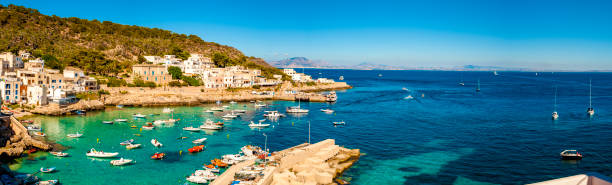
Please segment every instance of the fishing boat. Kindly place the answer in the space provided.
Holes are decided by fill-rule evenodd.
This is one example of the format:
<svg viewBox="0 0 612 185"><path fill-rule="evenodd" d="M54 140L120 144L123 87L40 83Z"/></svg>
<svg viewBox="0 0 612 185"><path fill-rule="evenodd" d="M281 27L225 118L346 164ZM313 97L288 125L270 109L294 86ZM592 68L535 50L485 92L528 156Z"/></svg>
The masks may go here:
<svg viewBox="0 0 612 185"><path fill-rule="evenodd" d="M119 144L122 145L128 145L133 144L131 143L135 140L134 139L130 139L125 141L124 141Z"/></svg>
<svg viewBox="0 0 612 185"><path fill-rule="evenodd" d="M553 120L557 120L559 116L557 110L556 112L557 102L557 89L555 86L554 102L554 107L553 111L554 110L552 114L552 118Z"/></svg>
<svg viewBox="0 0 612 185"><path fill-rule="evenodd" d="M561 152L560 155L563 160L578 160L582 159L583 156L576 150L565 150Z"/></svg>
<svg viewBox="0 0 612 185"><path fill-rule="evenodd" d="M590 116L593 116L595 112L594 111L593 107L592 106L592 83L590 79L589 84L589 106L587 110L587 114Z"/></svg>
<svg viewBox="0 0 612 185"><path fill-rule="evenodd" d="M50 154L51 154L58 157L65 157L69 155L70 154L66 153L60 151L58 152L50 152Z"/></svg>
<svg viewBox="0 0 612 185"><path fill-rule="evenodd" d="M126 149L133 149L138 148L142 145L140 144L133 144L129 143L131 144L126 145Z"/></svg>
<svg viewBox="0 0 612 185"><path fill-rule="evenodd" d="M111 164L115 166L120 166L124 165L129 164L134 160L130 159L127 159L121 158L118 160L111 160L110 163Z"/></svg>
<svg viewBox="0 0 612 185"><path fill-rule="evenodd" d="M333 125L343 125L347 124L343 121L338 121L340 122L333 122Z"/></svg>
<svg viewBox="0 0 612 185"><path fill-rule="evenodd" d="M28 127L27 125L27 130L30 131L40 131L42 130L40 126L38 125L29 125Z"/></svg>
<svg viewBox="0 0 612 185"><path fill-rule="evenodd" d="M97 151L93 148L88 152L87 151L86 156L91 157L105 158L109 158L117 156L120 153L116 152L109 152Z"/></svg>
<svg viewBox="0 0 612 185"><path fill-rule="evenodd" d="M203 168L210 171L215 173L219 173L220 171L220 169L214 165L210 164L211 165L207 165L203 166Z"/></svg>
<svg viewBox="0 0 612 185"><path fill-rule="evenodd" d="M138 118L144 118L147 116L139 113L137 114L133 114L133 117Z"/></svg>
<svg viewBox="0 0 612 185"><path fill-rule="evenodd" d="M254 128L261 128L270 126L270 124L264 124L262 123L266 120L265 119L263 120L258 120L260 121L256 124L252 121L249 122L251 123L247 126Z"/></svg>
<svg viewBox="0 0 612 185"><path fill-rule="evenodd" d="M44 137L47 135L41 132L34 132L35 137L36 136Z"/></svg>
<svg viewBox="0 0 612 185"><path fill-rule="evenodd" d="M34 184L38 185L55 185L59 183L59 180L47 180L45 181L39 181Z"/></svg>
<svg viewBox="0 0 612 185"><path fill-rule="evenodd" d="M480 92L480 79L478 79L477 84L476 92Z"/></svg>
<svg viewBox="0 0 612 185"><path fill-rule="evenodd" d="M195 146L191 148L190 148L187 150L191 153L194 153L203 151L203 150L205 146L206 145L198 145L200 146Z"/></svg>
<svg viewBox="0 0 612 185"><path fill-rule="evenodd" d="M162 144L156 139L152 139L151 142L152 145L156 147L161 147L164 145Z"/></svg>
<svg viewBox="0 0 612 185"><path fill-rule="evenodd" d="M207 138L199 138L201 139L197 139L193 141L192 142L192 143L197 144L203 143L203 142L207 140Z"/></svg>
<svg viewBox="0 0 612 185"><path fill-rule="evenodd" d="M165 157L165 153L160 153L156 152L152 157L151 155L151 159L158 160L160 160L164 158Z"/></svg>
<svg viewBox="0 0 612 185"><path fill-rule="evenodd" d="M162 111L162 113L170 113L174 111L174 109L168 108L164 108Z"/></svg>
<svg viewBox="0 0 612 185"><path fill-rule="evenodd" d="M47 168L41 167L40 170L40 172L44 173L48 173L52 172L57 168L53 167Z"/></svg>
<svg viewBox="0 0 612 185"><path fill-rule="evenodd" d="M78 138L82 136L84 134L81 134L77 132L76 134L67 134L67 137L74 138Z"/></svg>
<svg viewBox="0 0 612 185"><path fill-rule="evenodd" d="M186 178L186 180L192 183L201 184L206 184L208 182L204 177L200 176L199 176L192 174L192 175Z"/></svg>
<svg viewBox="0 0 612 185"><path fill-rule="evenodd" d="M141 127L143 128L141 129L147 130L151 130L155 128L155 126L151 123L147 123Z"/></svg>
<svg viewBox="0 0 612 185"><path fill-rule="evenodd" d="M327 113L329 114L334 112L334 110L327 108L329 109L321 109L322 112Z"/></svg>
<svg viewBox="0 0 612 185"><path fill-rule="evenodd" d="M183 130L188 131L194 132L198 132L202 129L195 127L190 126L188 127L184 127Z"/></svg>
<svg viewBox="0 0 612 185"><path fill-rule="evenodd" d="M225 109L221 107L213 107L209 110L214 111L222 111Z"/></svg>
<svg viewBox="0 0 612 185"><path fill-rule="evenodd" d="M115 119L115 122L126 122L129 120L125 119Z"/></svg>
<svg viewBox="0 0 612 185"><path fill-rule="evenodd" d="M111 121L102 121L102 123L107 124L112 124L115 122Z"/></svg>
<svg viewBox="0 0 612 185"><path fill-rule="evenodd" d="M277 111L264 111L267 113L263 115L266 117L271 118L285 117L283 116L286 116L282 114Z"/></svg>
<svg viewBox="0 0 612 185"><path fill-rule="evenodd" d="M339 79L340 80L344 80L344 76L340 76Z"/></svg>

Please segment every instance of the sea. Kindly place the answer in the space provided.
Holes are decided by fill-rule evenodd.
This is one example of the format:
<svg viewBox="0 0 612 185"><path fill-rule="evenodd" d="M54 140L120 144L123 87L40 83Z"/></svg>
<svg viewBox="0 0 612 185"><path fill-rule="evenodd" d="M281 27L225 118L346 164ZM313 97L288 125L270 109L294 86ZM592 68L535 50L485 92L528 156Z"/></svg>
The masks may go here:
<svg viewBox="0 0 612 185"><path fill-rule="evenodd" d="M362 157L341 177L355 185L450 184L454 185L525 184L579 174L594 172L607 176L612 174L612 73L542 72L486 72L434 71L400 71L305 69L304 72L316 78L322 77L337 80L342 76L352 89L337 91L338 101L334 103L294 102L288 101L264 101L269 107L256 109L251 102L240 102L236 104L222 103L232 109L246 109L247 113L234 120L225 121L225 130L210 132L183 132L182 127L199 125L208 119L218 121L224 113L209 113L203 112L216 104L173 107L174 113L164 114L161 107L109 107L103 111L88 112L85 116L64 116L60 117L38 116L30 119L41 125L49 140L65 146L69 157L59 158L44 152L38 152L13 161L8 167L20 173L35 173L42 167L57 167L56 173L36 174L41 180L58 179L64 184L186 184L185 178L211 160L226 154L238 153L243 145L256 145L277 151L309 141L316 142L331 138L339 145L353 149L361 149ZM262 129L252 129L247 126L249 122L263 119L264 110L278 110L284 113L285 107L299 105L310 110L308 114L287 116L275 121L266 120L273 126ZM86 157L85 153L93 148L107 152L119 152L120 157L134 159L135 163L128 166L110 166L110 160ZM169 118L181 119L175 125L149 130L133 128L155 120ZM585 157L579 161L563 161L559 155L564 149L576 149ZM204 152L191 154L186 150L195 145L190 141L204 137L208 138ZM132 138L143 148L127 150L118 143ZM592 105L596 114L591 117L586 114L589 103L589 81L592 81ZM150 160L151 155L156 152L164 152L169 155L163 160ZM103 120L112 120L118 118L129 119L127 123L103 124ZM158 139L164 146L156 149L150 143L150 139ZM78 132L84 134L82 138L67 138L67 134ZM559 120L551 120L553 110L559 113ZM137 113L149 115L143 119L131 117ZM331 114L321 112L325 107L336 111ZM334 121L344 121L347 125L333 126Z"/></svg>

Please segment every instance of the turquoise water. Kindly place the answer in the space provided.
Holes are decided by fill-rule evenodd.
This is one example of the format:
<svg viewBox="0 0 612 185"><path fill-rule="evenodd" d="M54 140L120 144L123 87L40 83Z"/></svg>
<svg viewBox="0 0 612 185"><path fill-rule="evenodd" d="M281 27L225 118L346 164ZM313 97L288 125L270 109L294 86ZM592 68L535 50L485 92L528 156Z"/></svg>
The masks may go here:
<svg viewBox="0 0 612 185"><path fill-rule="evenodd" d="M359 148L365 155L344 174L354 184L362 185L379 184L452 184L456 185L475 184L524 184L583 173L596 172L606 175L612 174L612 147L608 144L611 140L612 106L612 73L553 73L502 72L496 77L490 72L390 71L321 70L308 69L307 74L337 79L341 75L356 88L338 92L338 103L301 103L312 112L302 116L290 115L274 123L274 127L258 130L247 128L248 121L263 119L263 110L283 110L288 106L296 106L298 102L270 101L271 107L256 111L250 103L234 105L239 109L247 108L249 112L236 120L227 122L227 128L223 131L207 133L193 133L182 131L182 127L199 125L208 118L217 120L221 114L213 115L201 111L213 105L193 107L175 107L174 117L182 119L175 127L161 128L151 131L141 131L128 127L159 119L167 119L170 115L164 114L143 120L132 120L132 113L161 113L162 108L134 108L90 113L86 116L54 117L35 117L35 122L42 122L49 139L70 147L71 158L59 158L39 152L36 157L22 159L23 162L11 166L18 171L26 173L36 172L41 166L56 166L59 172L39 175L44 179L60 179L65 184L100 184L107 181L116 184L183 184L185 177L205 163L224 154L235 153L245 144L264 145L264 132L268 135L268 146L273 152L308 141L308 122L311 123L312 142L334 137L337 144L352 148ZM120 156L136 159L136 164L123 167L110 166L108 159L90 159L84 153L93 147L103 151L120 152ZM209 138L204 153L179 155L178 150L185 151L193 145L191 141L203 136ZM559 152L565 149L577 149L586 156L582 161L570 162L559 160ZM585 113L588 103L588 79L593 79L593 105L597 114L590 119ZM143 148L128 151L118 143L131 138L142 144ZM559 120L552 122L554 84L558 89L558 104ZM156 150L170 154L168 160L156 161L148 159ZM118 118L128 118L133 122L110 125L101 124L101 120L110 120ZM165 145L157 150L148 142L156 137ZM73 139L64 136L77 131L84 133L83 138ZM328 106L337 112L327 115L317 110ZM335 127L330 122L345 120L348 125ZM474 89L479 78L482 91L477 94ZM411 100L404 99L408 94L416 98ZM182 136L190 137L185 140L176 140ZM464 78L465 86L457 85Z"/></svg>

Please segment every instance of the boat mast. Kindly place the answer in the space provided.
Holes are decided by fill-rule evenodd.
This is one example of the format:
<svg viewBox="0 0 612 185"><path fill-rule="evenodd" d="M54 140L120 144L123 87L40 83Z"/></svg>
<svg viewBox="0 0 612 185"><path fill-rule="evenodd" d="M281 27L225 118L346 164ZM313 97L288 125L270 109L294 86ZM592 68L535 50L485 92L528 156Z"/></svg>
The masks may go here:
<svg viewBox="0 0 612 185"><path fill-rule="evenodd" d="M557 87L555 86L554 101L554 112L556 112L557 102Z"/></svg>
<svg viewBox="0 0 612 185"><path fill-rule="evenodd" d="M592 79L590 79L589 82L589 108L592 108Z"/></svg>

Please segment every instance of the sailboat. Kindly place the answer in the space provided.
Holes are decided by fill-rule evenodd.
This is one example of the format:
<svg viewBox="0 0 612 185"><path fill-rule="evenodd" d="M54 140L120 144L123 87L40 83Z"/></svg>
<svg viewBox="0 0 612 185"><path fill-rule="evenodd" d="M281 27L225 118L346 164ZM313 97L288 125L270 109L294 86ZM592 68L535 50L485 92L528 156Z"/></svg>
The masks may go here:
<svg viewBox="0 0 612 185"><path fill-rule="evenodd" d="M589 83L589 106L587 110L587 114L590 116L593 116L594 114L594 109L592 107L592 80L590 80Z"/></svg>
<svg viewBox="0 0 612 185"><path fill-rule="evenodd" d="M480 80L478 79L476 92L480 92Z"/></svg>
<svg viewBox="0 0 612 185"><path fill-rule="evenodd" d="M460 81L459 85L464 86L465 84L463 80L463 71L461 74L461 83Z"/></svg>
<svg viewBox="0 0 612 185"><path fill-rule="evenodd" d="M298 106L295 106L287 107L286 112L289 113L307 113L310 111L307 109L302 109L301 106L301 101L302 100L298 99Z"/></svg>
<svg viewBox="0 0 612 185"><path fill-rule="evenodd" d="M495 75L493 76L498 76L498 74L496 70L494 70L493 74Z"/></svg>
<svg viewBox="0 0 612 185"><path fill-rule="evenodd" d="M557 89L555 86L554 102L554 110L552 114L552 118L553 120L557 120L559 116L557 110L556 112L557 103L556 105L557 101Z"/></svg>

